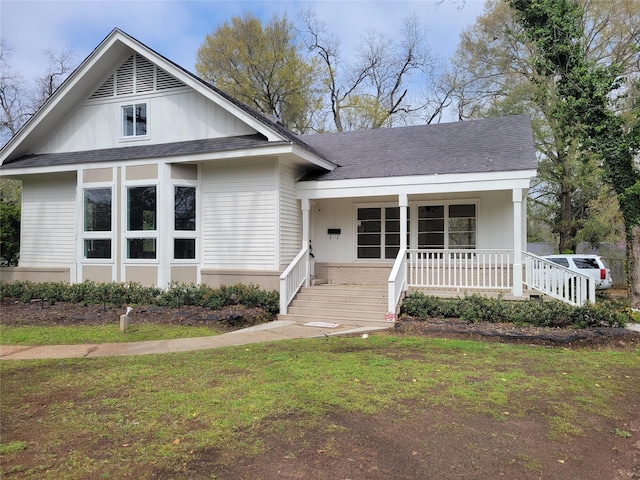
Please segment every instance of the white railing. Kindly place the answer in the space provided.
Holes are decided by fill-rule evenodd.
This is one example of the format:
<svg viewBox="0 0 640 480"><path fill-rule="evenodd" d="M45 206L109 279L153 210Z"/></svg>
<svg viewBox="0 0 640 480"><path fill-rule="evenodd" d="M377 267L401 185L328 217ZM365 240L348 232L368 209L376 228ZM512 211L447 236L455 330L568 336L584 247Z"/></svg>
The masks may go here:
<svg viewBox="0 0 640 480"><path fill-rule="evenodd" d="M525 285L571 305L581 306L588 302L595 303L595 281L589 277L527 252L522 252L525 265Z"/></svg>
<svg viewBox="0 0 640 480"><path fill-rule="evenodd" d="M412 287L419 287L442 288L457 290L466 289L510 289L513 285L512 271L513 259L513 250L442 249L433 249L425 250L410 249L407 270L407 277L408 285Z"/></svg>
<svg viewBox="0 0 640 480"><path fill-rule="evenodd" d="M308 266L309 248L303 248L280 276L280 314L285 315L287 312L288 306L291 302L308 277L307 264Z"/></svg>
<svg viewBox="0 0 640 480"><path fill-rule="evenodd" d="M388 313L395 315L403 292L407 289L407 272L406 249L401 249L398 254L388 280Z"/></svg>

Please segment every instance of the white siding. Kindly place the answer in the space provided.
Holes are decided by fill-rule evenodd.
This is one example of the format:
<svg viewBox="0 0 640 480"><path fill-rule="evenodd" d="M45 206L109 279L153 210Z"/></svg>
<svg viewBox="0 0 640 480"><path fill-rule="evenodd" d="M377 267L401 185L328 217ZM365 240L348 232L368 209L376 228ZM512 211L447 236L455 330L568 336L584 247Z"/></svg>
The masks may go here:
<svg viewBox="0 0 640 480"><path fill-rule="evenodd" d="M162 93L162 92L105 99L84 102L78 109L43 145L36 153L53 153L69 151L81 151L124 146L142 145L251 134L255 131L226 111L195 91L186 88ZM141 140L128 139L123 141L121 137L121 105L143 102L148 103L148 138Z"/></svg>
<svg viewBox="0 0 640 480"><path fill-rule="evenodd" d="M235 270L275 270L279 268L277 254L277 236L278 232L277 219L277 201L276 162L271 159L258 159L260 160L223 162L207 166L204 171L203 184L203 227L202 231L204 268Z"/></svg>
<svg viewBox="0 0 640 480"><path fill-rule="evenodd" d="M350 263L355 261L355 224L354 209L356 204L384 205L397 205L398 197L378 197L372 198L321 200L313 204L311 213L313 250L316 262L337 262ZM423 201L428 202L477 201L477 249L494 249L513 248L513 214L512 191L457 193L434 195L410 196L409 205L419 204ZM329 236L326 231L330 228L340 228L342 234Z"/></svg>
<svg viewBox="0 0 640 480"><path fill-rule="evenodd" d="M281 163L280 168L280 258L281 266L286 266L293 260L301 248L302 230L302 216L300 203L296 198L296 185L295 180L296 174L296 170L294 166Z"/></svg>
<svg viewBox="0 0 640 480"><path fill-rule="evenodd" d="M35 176L27 178L23 181L23 195L22 206L20 266L70 266L74 263L75 255L75 209L76 181L75 174L49 174L45 176Z"/></svg>

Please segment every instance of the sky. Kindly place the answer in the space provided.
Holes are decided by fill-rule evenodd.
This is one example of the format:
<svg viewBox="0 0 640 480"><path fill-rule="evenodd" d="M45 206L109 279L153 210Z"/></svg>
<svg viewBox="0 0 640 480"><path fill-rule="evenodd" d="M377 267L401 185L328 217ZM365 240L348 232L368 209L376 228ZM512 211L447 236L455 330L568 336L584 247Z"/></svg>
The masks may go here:
<svg viewBox="0 0 640 480"><path fill-rule="evenodd" d="M340 39L343 56L349 57L362 34L371 27L393 37L406 17L415 13L427 30L427 37L431 50L445 60L455 51L461 31L475 22L476 17L482 13L485 0L445 0L438 5L436 0L393 1L349 0L298 1L294 0L267 1L261 0L232 1L228 0L175 0L171 1L149 0L95 0L60 1L0 0L0 34L6 47L11 49L10 66L25 79L33 79L46 71L49 59L43 52L49 48L59 52L70 49L75 52L77 65L116 27L188 70L195 72L196 53L206 36L232 17L251 12L266 22L275 14L285 14L293 21L302 10L311 7L332 33Z"/></svg>

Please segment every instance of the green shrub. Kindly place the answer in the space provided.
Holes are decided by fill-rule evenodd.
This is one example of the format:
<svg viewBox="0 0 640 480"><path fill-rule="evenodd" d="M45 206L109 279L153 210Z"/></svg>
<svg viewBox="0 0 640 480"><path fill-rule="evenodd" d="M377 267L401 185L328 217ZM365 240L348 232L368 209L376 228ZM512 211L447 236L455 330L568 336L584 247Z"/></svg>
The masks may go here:
<svg viewBox="0 0 640 480"><path fill-rule="evenodd" d="M410 292L404 301L401 313L422 320L440 317L448 318L455 317L468 323L481 322L501 322L542 327L570 327L581 328L606 327L624 327L630 319L629 310L618 304L604 300L594 304L588 304L582 307L575 307L556 301L543 302L538 300L516 301L507 301L501 298L492 298L475 295L459 298L448 299L429 296L419 292Z"/></svg>
<svg viewBox="0 0 640 480"><path fill-rule="evenodd" d="M214 309L218 309L228 305L243 305L251 308L258 307L273 315L277 313L279 308L279 295L277 291L266 291L253 284L247 285L240 284L213 289L205 285L185 284L173 283L165 290L155 287L147 287L135 282L127 283L118 283L114 282L102 284L89 281L76 284L57 283L53 282L37 283L16 281L9 283L0 281L0 300L15 299L26 303L37 299L52 304L62 301L85 304L110 305L120 307L127 305L157 305L174 307L191 306L198 306Z"/></svg>

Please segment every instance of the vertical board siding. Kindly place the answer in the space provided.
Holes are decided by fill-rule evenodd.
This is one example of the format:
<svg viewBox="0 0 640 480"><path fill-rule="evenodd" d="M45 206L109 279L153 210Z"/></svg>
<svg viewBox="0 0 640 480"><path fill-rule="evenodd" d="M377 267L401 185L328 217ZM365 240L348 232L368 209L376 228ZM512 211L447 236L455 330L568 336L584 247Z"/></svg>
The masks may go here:
<svg viewBox="0 0 640 480"><path fill-rule="evenodd" d="M172 91L162 95L157 93L131 96L125 99L121 98L103 99L83 103L57 132L44 143L37 153L56 153L68 151L80 151L136 145L137 141L130 139L123 143L121 136L121 106L125 104L144 102L148 102L148 129L149 137L139 141L143 144L153 144L240 135L253 134L254 130L231 114L196 92L183 88L177 92Z"/></svg>
<svg viewBox="0 0 640 480"><path fill-rule="evenodd" d="M27 178L23 183L20 266L69 266L75 262L75 232L76 214L75 209L76 181L75 174L49 174L45 177Z"/></svg>
<svg viewBox="0 0 640 480"><path fill-rule="evenodd" d="M300 203L296 198L296 185L295 181L296 171L294 166L281 163L280 166L280 235L280 260L281 268L286 267L295 257L301 249L302 229L302 216Z"/></svg>
<svg viewBox="0 0 640 480"><path fill-rule="evenodd" d="M205 268L236 270L263 269L273 270L277 269L277 191L274 160L266 159L223 162L205 167L203 185L203 259Z"/></svg>

